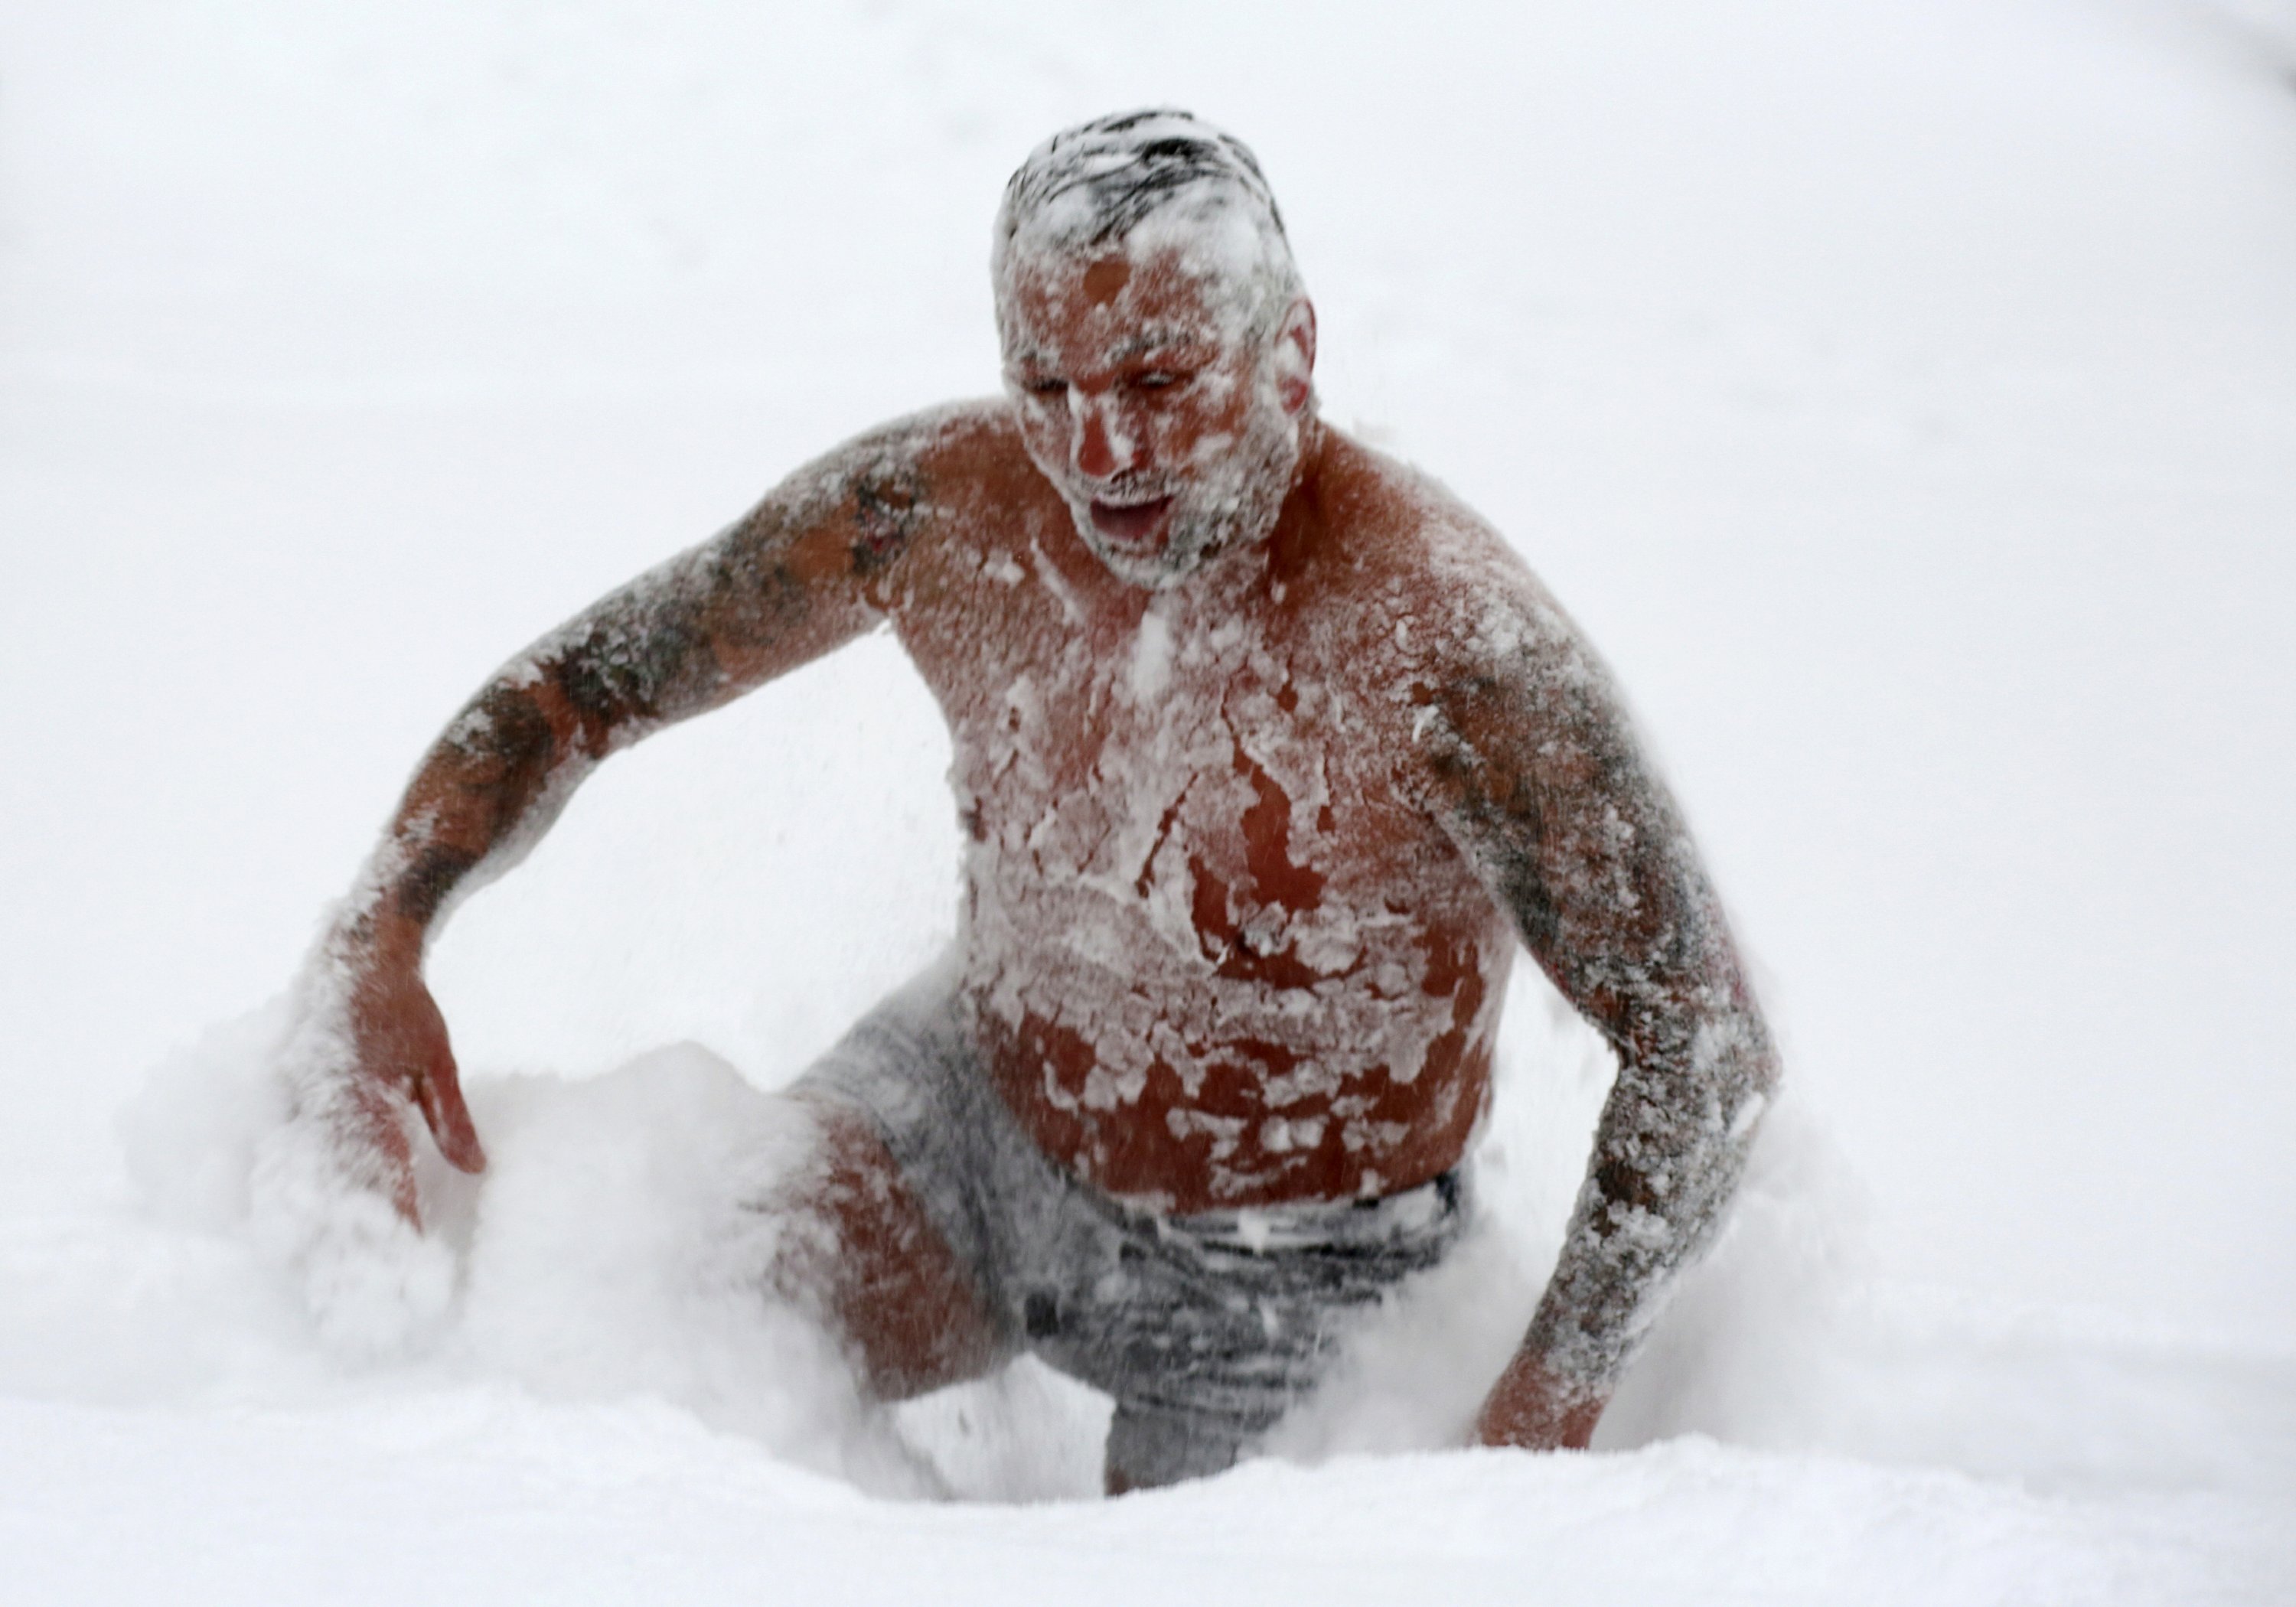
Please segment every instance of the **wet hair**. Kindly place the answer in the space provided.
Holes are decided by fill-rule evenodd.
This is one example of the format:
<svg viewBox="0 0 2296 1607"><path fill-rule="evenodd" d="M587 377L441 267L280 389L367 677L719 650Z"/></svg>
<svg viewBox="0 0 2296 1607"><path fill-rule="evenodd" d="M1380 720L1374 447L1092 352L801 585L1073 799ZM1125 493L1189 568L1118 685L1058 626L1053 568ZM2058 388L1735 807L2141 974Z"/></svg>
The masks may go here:
<svg viewBox="0 0 2296 1607"><path fill-rule="evenodd" d="M1084 254L1118 250L1138 233L1183 249L1193 273L1241 295L1238 307L1255 333L1268 334L1303 289L1276 203L1255 156L1242 141L1181 109L1158 108L1107 115L1056 134L1036 148L1009 180L997 214L991 263L1001 316L1014 262L1044 253Z"/></svg>

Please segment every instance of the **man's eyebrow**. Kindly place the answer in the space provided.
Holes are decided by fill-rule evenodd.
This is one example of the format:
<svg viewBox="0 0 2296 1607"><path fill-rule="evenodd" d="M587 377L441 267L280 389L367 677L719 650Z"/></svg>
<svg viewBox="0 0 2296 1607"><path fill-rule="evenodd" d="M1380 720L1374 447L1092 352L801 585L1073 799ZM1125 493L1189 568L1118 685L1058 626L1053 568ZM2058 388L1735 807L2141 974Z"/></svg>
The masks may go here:
<svg viewBox="0 0 2296 1607"><path fill-rule="evenodd" d="M1168 348L1185 348L1203 344L1201 332L1187 325L1160 325L1148 328L1110 348L1109 360L1120 362Z"/></svg>
<svg viewBox="0 0 2296 1607"><path fill-rule="evenodd" d="M1184 324L1150 326L1110 347L1103 361L1120 364L1153 353L1178 348L1191 355L1207 344L1201 331ZM1021 347L1007 353L1003 363L1007 369L1033 368L1057 372L1060 365L1057 353L1036 347Z"/></svg>

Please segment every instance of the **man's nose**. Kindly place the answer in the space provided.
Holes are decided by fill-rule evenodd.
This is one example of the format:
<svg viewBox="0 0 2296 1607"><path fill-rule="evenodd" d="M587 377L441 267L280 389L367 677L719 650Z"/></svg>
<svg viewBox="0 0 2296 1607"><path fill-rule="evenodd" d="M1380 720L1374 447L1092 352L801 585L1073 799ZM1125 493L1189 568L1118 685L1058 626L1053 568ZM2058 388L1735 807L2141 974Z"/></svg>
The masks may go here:
<svg viewBox="0 0 2296 1607"><path fill-rule="evenodd" d="M1111 422L1105 398L1078 398L1078 436L1075 447L1075 464L1078 471L1095 480L1104 479L1133 464L1136 456L1136 446L1120 421Z"/></svg>

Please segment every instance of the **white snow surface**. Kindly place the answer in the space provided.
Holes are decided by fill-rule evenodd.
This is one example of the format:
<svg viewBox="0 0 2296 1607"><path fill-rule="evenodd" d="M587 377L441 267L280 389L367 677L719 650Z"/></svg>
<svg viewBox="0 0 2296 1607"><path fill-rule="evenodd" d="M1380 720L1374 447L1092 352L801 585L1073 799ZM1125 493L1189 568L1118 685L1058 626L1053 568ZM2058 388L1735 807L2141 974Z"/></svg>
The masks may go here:
<svg viewBox="0 0 2296 1607"><path fill-rule="evenodd" d="M1715 5L1235 8L878 4L780 8L589 0L149 5L18 0L0 12L0 1601L1008 1600L2275 1603L2296 1598L2296 1033L2291 832L2296 733L2296 9L2283 0L1736 0ZM950 937L958 851L935 711L882 637L605 766L522 868L459 913L432 965L494 1165L480 1184L432 1168L433 1239L374 1223L347 1323L315 1328L250 1214L290 975L430 738L503 657L857 429L996 383L988 228L1005 174L1052 129L1119 106L1187 104L1249 141L1267 168L1319 316L1324 414L1434 472L1505 531L1607 654L1661 756L1758 968L1788 1066L1734 1220L1670 1311L1587 1455L1451 1450L1529 1313L1570 1205L1610 1068L1588 1033L1519 966L1470 1244L1390 1310L1267 1458L1199 1486L1097 1500L1098 1398L1035 1365L888 1413L862 1406L820 1334L755 1295L740 1195L788 1137L765 1098Z"/></svg>

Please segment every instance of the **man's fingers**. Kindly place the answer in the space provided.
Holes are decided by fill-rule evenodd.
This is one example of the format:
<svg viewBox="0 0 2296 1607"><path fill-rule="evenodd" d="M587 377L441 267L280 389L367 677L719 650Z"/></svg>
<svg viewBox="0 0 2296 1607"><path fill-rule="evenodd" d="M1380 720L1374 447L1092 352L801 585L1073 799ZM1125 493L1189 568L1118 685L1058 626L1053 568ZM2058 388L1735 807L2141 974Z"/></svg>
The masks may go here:
<svg viewBox="0 0 2296 1607"><path fill-rule="evenodd" d="M474 1174L485 1169L486 1157L459 1087L458 1078L451 1059L444 1055L416 1080L414 1094L426 1122L443 1156L459 1170Z"/></svg>

